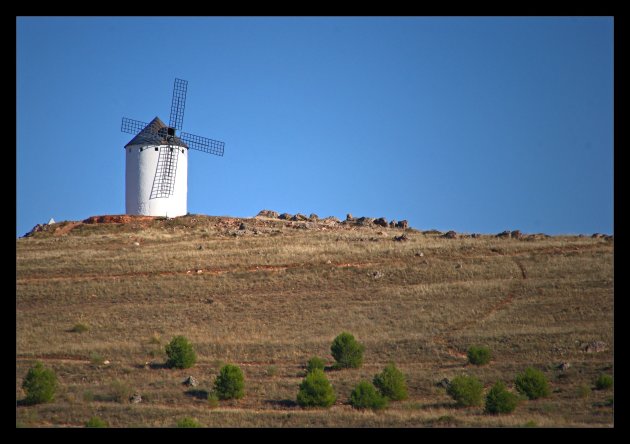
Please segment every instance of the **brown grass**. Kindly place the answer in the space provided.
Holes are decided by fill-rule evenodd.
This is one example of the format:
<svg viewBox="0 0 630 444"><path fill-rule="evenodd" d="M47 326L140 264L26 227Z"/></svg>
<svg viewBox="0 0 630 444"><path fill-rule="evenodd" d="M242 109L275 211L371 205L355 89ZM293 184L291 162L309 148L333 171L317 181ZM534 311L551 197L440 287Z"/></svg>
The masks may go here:
<svg viewBox="0 0 630 444"><path fill-rule="evenodd" d="M124 224L78 224L60 236L46 231L17 241L16 346L16 400L23 400L22 379L36 358L56 370L61 388L53 404L17 407L17 423L23 426L81 426L92 416L99 416L114 427L172 427L184 416L194 417L208 427L520 427L531 421L542 427L613 426L612 391L592 391L588 397L581 395L603 369L613 370L613 244L607 240L562 236L528 241L493 237L446 239L409 230L407 242L393 242L400 229L337 226L257 219L244 219L247 230L238 230L241 219L189 216L183 218ZM513 387L514 376L531 364L545 371L554 392L548 399L522 402L511 416L483 415L483 407L460 410L435 382L464 373L476 375L487 388L500 378ZM329 345L340 331L350 331L366 346L365 363L360 369L326 372L338 395L338 403L328 410L302 410L294 402L307 360L316 354L333 363ZM407 376L410 398L377 413L355 411L347 403L352 388L360 379L370 379L392 359ZM236 363L245 371L246 397L237 401L221 401L219 407L211 409L204 397L223 363ZM189 370L164 369L164 344L180 333L192 340L199 362ZM465 352L471 344L487 345L494 355L490 365L480 367L467 365ZM608 343L606 352L585 353L580 346L595 339ZM118 402L127 389L142 394L141 404ZM189 373L201 382L195 393L180 383ZM69 332L79 322L90 327L80 334ZM563 374L554 367L562 361L573 365Z"/></svg>

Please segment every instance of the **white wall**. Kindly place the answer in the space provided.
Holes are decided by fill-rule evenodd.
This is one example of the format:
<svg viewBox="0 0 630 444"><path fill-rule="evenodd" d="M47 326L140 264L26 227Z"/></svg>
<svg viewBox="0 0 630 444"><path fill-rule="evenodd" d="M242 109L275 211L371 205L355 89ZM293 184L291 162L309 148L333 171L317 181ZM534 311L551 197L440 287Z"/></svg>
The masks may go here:
<svg viewBox="0 0 630 444"><path fill-rule="evenodd" d="M188 150L179 146L174 148L179 149L175 181L174 194L167 198L158 198L150 199L152 188L161 146L152 145L146 146L135 145L126 147L126 214L175 217L187 214L187 176Z"/></svg>

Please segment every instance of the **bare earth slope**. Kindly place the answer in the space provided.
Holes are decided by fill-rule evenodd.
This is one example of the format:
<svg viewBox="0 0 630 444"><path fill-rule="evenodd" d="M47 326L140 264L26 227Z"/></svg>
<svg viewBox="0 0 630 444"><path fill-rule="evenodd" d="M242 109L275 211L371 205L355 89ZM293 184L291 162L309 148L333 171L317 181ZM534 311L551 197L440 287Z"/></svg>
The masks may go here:
<svg viewBox="0 0 630 444"><path fill-rule="evenodd" d="M450 239L435 233L333 221L292 221L261 217L246 219L192 215L169 220L116 216L57 223L16 241L16 414L18 426L82 426L91 416L99 416L115 427L171 427L186 415L209 427L360 427L501 426L604 427L613 425L613 390L594 390L594 382L600 373L613 373L613 239L568 236L503 238L488 235ZM521 401L514 414L499 416L483 414L483 407L458 408L438 382L462 374L476 375L487 389L501 379L512 389L515 375L531 365L544 371L551 383L552 396L534 401ZM355 370L326 371L339 399L330 409L303 410L294 403L307 359L318 354L331 366L330 342L342 331L350 331L366 348L364 366ZM362 379L371 380L391 360L408 376L409 400L390 403L389 409L377 413L356 411L347 403L351 390ZM53 403L31 406L23 405L22 379L36 359L55 370L61 384ZM246 397L211 408L206 399L221 365L235 363L244 370ZM164 347L174 335L185 335L195 346L199 362L189 370L164 369ZM470 345L487 345L494 354L490 364L480 367L467 364L466 351ZM200 382L193 390L181 384L189 374ZM127 401L135 391L143 397L136 405ZM76 324L85 324L87 332L71 332ZM565 371L556 368L561 363L571 364Z"/></svg>

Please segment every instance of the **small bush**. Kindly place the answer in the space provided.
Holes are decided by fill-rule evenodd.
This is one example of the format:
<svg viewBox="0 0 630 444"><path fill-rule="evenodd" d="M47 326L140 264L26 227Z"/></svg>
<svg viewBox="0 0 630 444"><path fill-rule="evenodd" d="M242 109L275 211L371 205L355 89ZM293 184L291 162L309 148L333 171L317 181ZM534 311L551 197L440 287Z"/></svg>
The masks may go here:
<svg viewBox="0 0 630 444"><path fill-rule="evenodd" d="M381 373L376 375L373 380L373 383L383 396L387 399L397 401L407 399L408 396L406 383L404 374L399 370L396 367L394 363L389 363Z"/></svg>
<svg viewBox="0 0 630 444"><path fill-rule="evenodd" d="M356 340L353 335L347 332L343 332L335 338L331 346L331 352L333 357L337 361L335 365L338 368L357 368L361 366L363 361L363 354L365 347Z"/></svg>
<svg viewBox="0 0 630 444"><path fill-rule="evenodd" d="M132 396L133 392L132 388L127 384L123 382L118 380L114 380L111 384L110 389L111 387L111 400L121 403L128 403L131 396Z"/></svg>
<svg viewBox="0 0 630 444"><path fill-rule="evenodd" d="M300 385L297 397L297 403L302 407L330 407L336 400L336 396L333 388L322 369L315 369L308 373Z"/></svg>
<svg viewBox="0 0 630 444"><path fill-rule="evenodd" d="M350 403L354 408L361 409L370 409L377 410L385 408L387 405L387 399L379 393L374 385L368 381L363 381L359 382L352 392L350 398Z"/></svg>
<svg viewBox="0 0 630 444"><path fill-rule="evenodd" d="M23 382L22 387L26 393L26 403L31 404L45 403L50 402L54 399L54 395L57 388L57 377L53 370L45 368L41 362L36 362L33 367L30 368Z"/></svg>
<svg viewBox="0 0 630 444"><path fill-rule="evenodd" d="M306 369L307 373L309 373L315 369L317 369L324 370L325 366L325 361L321 358L314 356L308 361Z"/></svg>
<svg viewBox="0 0 630 444"><path fill-rule="evenodd" d="M498 380L490 390L486 397L485 412L492 414L509 413L513 412L517 405L518 401L518 396L515 394L508 391L504 383Z"/></svg>
<svg viewBox="0 0 630 444"><path fill-rule="evenodd" d="M172 367L183 369L192 367L196 361L196 355L190 342L183 336L175 336L166 347L165 350L168 357L166 364L167 367L174 368Z"/></svg>
<svg viewBox="0 0 630 444"><path fill-rule="evenodd" d="M106 428L108 427L108 423L100 418L95 416L86 422L85 427L88 428Z"/></svg>
<svg viewBox="0 0 630 444"><path fill-rule="evenodd" d="M603 390L611 388L613 385L613 377L609 375L605 374L600 374L600 375L596 381L596 388L599 390Z"/></svg>
<svg viewBox="0 0 630 444"><path fill-rule="evenodd" d="M82 333L89 330L87 329L89 329L87 325L81 323L77 323L68 331L76 333Z"/></svg>
<svg viewBox="0 0 630 444"><path fill-rule="evenodd" d="M584 384L578 387L577 392L578 396L582 398L588 398L591 393L591 389L588 385Z"/></svg>
<svg viewBox="0 0 630 444"><path fill-rule="evenodd" d="M472 364L480 366L489 363L491 358L491 353L489 348L482 346L471 346L468 350L467 355L469 362Z"/></svg>
<svg viewBox="0 0 630 444"><path fill-rule="evenodd" d="M215 391L219 399L223 400L230 399L241 399L244 395L244 378L242 370L236 365L227 364L221 368L220 372L215 381Z"/></svg>
<svg viewBox="0 0 630 444"><path fill-rule="evenodd" d="M215 408L219 406L219 399L218 395L214 392L210 392L207 396L208 404L210 408Z"/></svg>
<svg viewBox="0 0 630 444"><path fill-rule="evenodd" d="M177 424L177 428L200 428L202 427L200 423L196 420L192 418L188 417L185 417L180 420L179 420Z"/></svg>
<svg viewBox="0 0 630 444"><path fill-rule="evenodd" d="M550 389L549 384L543 372L532 367L528 367L524 372L518 375L515 380L515 384L518 391L526 396L530 399L534 399L546 397L550 395Z"/></svg>
<svg viewBox="0 0 630 444"><path fill-rule="evenodd" d="M471 376L456 376L450 383L447 389L447 393L456 401L459 406L476 406L481 404L482 400L482 396L483 386L479 380Z"/></svg>
<svg viewBox="0 0 630 444"><path fill-rule="evenodd" d="M100 366L104 364L105 359L103 356L96 352L91 352L89 356L90 361L93 366Z"/></svg>

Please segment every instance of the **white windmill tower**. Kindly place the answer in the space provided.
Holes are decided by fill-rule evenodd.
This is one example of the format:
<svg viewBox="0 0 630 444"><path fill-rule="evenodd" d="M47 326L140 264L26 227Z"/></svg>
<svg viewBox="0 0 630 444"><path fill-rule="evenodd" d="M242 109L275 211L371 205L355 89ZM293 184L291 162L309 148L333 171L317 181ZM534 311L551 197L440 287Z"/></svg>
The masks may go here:
<svg viewBox="0 0 630 444"><path fill-rule="evenodd" d="M225 143L183 132L177 137L174 131L181 130L183 119L187 88L187 80L175 79L169 125L167 126L156 116L149 124L123 117L121 131L134 134L134 138L125 145L126 157L126 214L175 217L187 214L187 176L189 148L216 155L223 156Z"/></svg>

